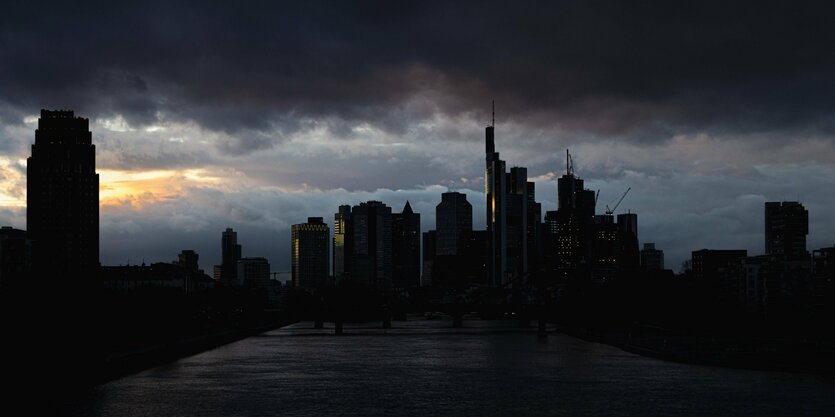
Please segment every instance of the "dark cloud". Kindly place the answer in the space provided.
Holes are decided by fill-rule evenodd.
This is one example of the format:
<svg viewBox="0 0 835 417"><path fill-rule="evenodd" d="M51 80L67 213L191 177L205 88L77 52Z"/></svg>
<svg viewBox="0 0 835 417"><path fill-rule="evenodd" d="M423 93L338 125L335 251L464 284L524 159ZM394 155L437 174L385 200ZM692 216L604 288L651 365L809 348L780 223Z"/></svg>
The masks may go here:
<svg viewBox="0 0 835 417"><path fill-rule="evenodd" d="M540 3L428 2L316 2L275 3L147 2L117 6L111 4L15 5L4 10L0 32L0 85L5 103L22 108L69 107L94 117L119 113L136 126L155 122L160 113L230 133L247 132L241 142L228 145L231 153L263 148L281 137L259 137L251 132L268 132L277 125L288 134L300 127L291 120L328 117L353 123L367 121L398 134L433 110L451 114L477 112L486 123L489 99L499 100L500 118L534 126L559 124L573 131L651 141L694 130L723 132L782 130L811 125L829 132L834 127L829 116L835 108L833 68L833 8L826 3L718 2L565 2ZM410 99L429 93L438 108L404 108Z"/></svg>

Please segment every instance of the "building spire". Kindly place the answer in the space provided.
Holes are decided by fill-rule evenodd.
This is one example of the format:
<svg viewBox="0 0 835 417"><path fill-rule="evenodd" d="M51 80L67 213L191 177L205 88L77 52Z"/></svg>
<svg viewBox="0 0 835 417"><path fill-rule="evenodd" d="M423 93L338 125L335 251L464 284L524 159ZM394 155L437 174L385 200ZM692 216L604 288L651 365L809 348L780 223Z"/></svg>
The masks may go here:
<svg viewBox="0 0 835 417"><path fill-rule="evenodd" d="M495 100L492 100L492 127L495 127Z"/></svg>

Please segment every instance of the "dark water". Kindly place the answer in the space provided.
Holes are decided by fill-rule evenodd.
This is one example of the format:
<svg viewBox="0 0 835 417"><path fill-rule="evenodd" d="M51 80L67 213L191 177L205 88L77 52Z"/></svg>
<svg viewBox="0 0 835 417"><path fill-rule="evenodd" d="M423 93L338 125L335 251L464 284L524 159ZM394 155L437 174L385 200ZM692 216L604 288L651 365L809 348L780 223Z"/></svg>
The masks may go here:
<svg viewBox="0 0 835 417"><path fill-rule="evenodd" d="M750 416L779 415L796 416L835 415L835 382L832 378L802 374L739 370L681 364L642 357L607 346L552 333L543 341L532 332L514 328L512 323L465 321L466 330L452 331L446 321L394 322L395 329L384 333L373 324L346 326L346 335L339 336L312 330L312 323L300 323L108 383L82 396L63 410L68 414L119 416L258 416L281 415L294 416L337 415L368 416L412 415L417 416L613 415Z"/></svg>

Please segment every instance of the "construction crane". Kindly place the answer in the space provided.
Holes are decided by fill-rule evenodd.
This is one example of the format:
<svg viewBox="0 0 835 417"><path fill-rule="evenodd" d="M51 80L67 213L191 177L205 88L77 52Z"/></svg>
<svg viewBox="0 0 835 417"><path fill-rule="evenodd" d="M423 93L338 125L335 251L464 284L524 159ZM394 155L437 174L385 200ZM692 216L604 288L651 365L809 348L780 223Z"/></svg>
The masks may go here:
<svg viewBox="0 0 835 417"><path fill-rule="evenodd" d="M606 214L608 215L612 215L617 208L621 203L631 189L631 187L629 187L623 194L617 202L614 207L610 209L608 203L606 206Z"/></svg>

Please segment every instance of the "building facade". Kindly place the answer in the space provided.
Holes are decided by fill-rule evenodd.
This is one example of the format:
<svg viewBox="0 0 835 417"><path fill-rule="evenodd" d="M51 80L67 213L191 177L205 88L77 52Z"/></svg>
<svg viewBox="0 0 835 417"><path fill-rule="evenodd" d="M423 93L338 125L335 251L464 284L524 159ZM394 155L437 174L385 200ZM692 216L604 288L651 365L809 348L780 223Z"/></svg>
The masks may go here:
<svg viewBox="0 0 835 417"><path fill-rule="evenodd" d="M41 110L31 155L27 161L27 231L33 242L33 265L38 273L70 275L74 277L92 276L99 265L99 176L96 172L95 150L88 119L74 116L73 111L55 111Z"/></svg>
<svg viewBox="0 0 835 417"><path fill-rule="evenodd" d="M293 225L291 229L291 273L293 286L307 288L313 288L327 284L329 275L329 248L330 230L321 217L309 217L307 223Z"/></svg>

